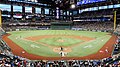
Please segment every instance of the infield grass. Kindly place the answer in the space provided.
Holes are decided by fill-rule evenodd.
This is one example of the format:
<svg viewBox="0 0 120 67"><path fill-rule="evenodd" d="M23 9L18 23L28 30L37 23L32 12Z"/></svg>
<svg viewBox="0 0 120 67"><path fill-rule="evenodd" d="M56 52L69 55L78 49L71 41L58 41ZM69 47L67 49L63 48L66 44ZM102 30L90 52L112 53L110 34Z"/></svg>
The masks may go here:
<svg viewBox="0 0 120 67"><path fill-rule="evenodd" d="M84 42L82 40L70 38L65 37L61 37L57 36L58 37L45 38L41 40L36 41L39 42L45 43L52 46L64 46L62 47L66 46L70 46L78 43Z"/></svg>

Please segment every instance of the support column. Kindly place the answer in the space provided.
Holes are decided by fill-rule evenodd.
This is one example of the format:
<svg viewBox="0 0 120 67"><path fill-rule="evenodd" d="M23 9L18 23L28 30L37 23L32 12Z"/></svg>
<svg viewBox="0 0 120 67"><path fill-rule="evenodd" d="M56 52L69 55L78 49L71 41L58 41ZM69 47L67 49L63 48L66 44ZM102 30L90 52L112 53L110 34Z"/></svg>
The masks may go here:
<svg viewBox="0 0 120 67"><path fill-rule="evenodd" d="M13 4L11 4L11 19L13 19Z"/></svg>
<svg viewBox="0 0 120 67"><path fill-rule="evenodd" d="M22 19L25 20L25 7L26 6L22 5Z"/></svg>
<svg viewBox="0 0 120 67"><path fill-rule="evenodd" d="M41 14L44 15L45 13L45 9L43 8L41 8Z"/></svg>
<svg viewBox="0 0 120 67"><path fill-rule="evenodd" d="M34 5L32 8L32 14L35 14L35 10L36 12Z"/></svg>
<svg viewBox="0 0 120 67"><path fill-rule="evenodd" d="M0 10L0 27L2 27L2 10Z"/></svg>
<svg viewBox="0 0 120 67"><path fill-rule="evenodd" d="M116 29L116 11L114 11L114 32Z"/></svg>
<svg viewBox="0 0 120 67"><path fill-rule="evenodd" d="M33 5L32 9L32 13L35 17L35 7ZM36 20L34 16L32 19L32 21L35 21Z"/></svg>
<svg viewBox="0 0 120 67"><path fill-rule="evenodd" d="M43 21L44 23L45 17L45 9L43 8L41 8L41 21Z"/></svg>

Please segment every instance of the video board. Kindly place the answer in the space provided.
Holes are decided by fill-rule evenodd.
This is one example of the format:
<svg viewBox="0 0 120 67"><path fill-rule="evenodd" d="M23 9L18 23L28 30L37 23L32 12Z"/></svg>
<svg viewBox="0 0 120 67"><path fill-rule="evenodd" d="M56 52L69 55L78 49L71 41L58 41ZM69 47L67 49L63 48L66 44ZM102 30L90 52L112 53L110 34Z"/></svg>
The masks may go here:
<svg viewBox="0 0 120 67"><path fill-rule="evenodd" d="M79 5L88 4L99 2L102 2L107 0L84 0L77 2L78 7Z"/></svg>

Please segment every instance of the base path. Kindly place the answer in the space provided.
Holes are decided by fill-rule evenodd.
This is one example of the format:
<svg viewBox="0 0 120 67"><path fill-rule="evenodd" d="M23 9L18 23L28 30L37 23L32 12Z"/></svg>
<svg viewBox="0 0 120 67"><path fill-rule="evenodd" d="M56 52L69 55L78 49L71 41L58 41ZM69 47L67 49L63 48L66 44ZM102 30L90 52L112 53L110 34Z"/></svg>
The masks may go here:
<svg viewBox="0 0 120 67"><path fill-rule="evenodd" d="M112 36L109 40L97 53L82 57L48 57L40 56L28 53L22 48L15 43L7 37L11 34L7 34L2 37L3 39L8 45L11 49L13 53L13 54L23 57L27 58L31 60L87 60L85 59L91 60L95 60L102 59L107 57L111 57L112 51L113 51L114 45L116 42L117 37L114 35L112 35ZM108 52L106 50L107 48Z"/></svg>
<svg viewBox="0 0 120 67"><path fill-rule="evenodd" d="M95 40L95 38L88 37L84 36L80 36L70 35L43 35L39 36L33 36L25 38L23 39L26 40L39 44L46 46L52 49L53 49L54 52L60 53L61 52L60 47L60 46L52 46L48 44L40 42L35 41L38 40L39 40L47 38L60 37L65 37L75 39L83 40L83 42L82 42L68 46L61 46L64 48L63 52L64 52L68 53L72 51L72 47L74 47L83 43L85 43L92 40ZM58 39L57 42L62 42L60 43L66 42L64 40L60 39Z"/></svg>

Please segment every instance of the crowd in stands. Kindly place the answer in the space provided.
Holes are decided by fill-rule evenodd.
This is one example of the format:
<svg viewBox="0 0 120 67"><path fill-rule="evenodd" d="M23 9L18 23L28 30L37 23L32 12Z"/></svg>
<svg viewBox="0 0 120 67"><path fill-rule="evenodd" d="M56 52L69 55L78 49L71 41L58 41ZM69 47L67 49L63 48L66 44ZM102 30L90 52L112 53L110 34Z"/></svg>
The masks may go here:
<svg viewBox="0 0 120 67"><path fill-rule="evenodd" d="M75 28L79 28L83 29L94 30L107 31L113 31L113 26L114 28L113 23L114 22L76 22L74 26L72 27Z"/></svg>
<svg viewBox="0 0 120 67"><path fill-rule="evenodd" d="M80 22L74 22L73 26L71 27L74 28L79 29L79 28L83 29L94 30L107 31L113 31L113 26L114 28L113 24L114 26L113 22L109 21L103 22L104 21L98 22L92 22L82 21ZM24 24L26 23L17 24L17 25L13 23L14 24L9 24L9 27L4 26L4 28L7 32L7 29L9 31L19 29L39 29L43 30L46 29L50 29L50 24L46 23L48 24L44 23L38 23L40 24L34 23L30 25L29 23ZM119 28L118 29L119 31Z"/></svg>
<svg viewBox="0 0 120 67"><path fill-rule="evenodd" d="M78 17L83 18L89 18L92 17L90 18L94 17L98 17L107 16L112 17L113 13L114 15L114 10L110 9L109 10L105 10L93 11L89 11L83 12L79 14L75 15Z"/></svg>
<svg viewBox="0 0 120 67"><path fill-rule="evenodd" d="M38 60L40 61L36 60L38 61L32 60L28 60L28 59L17 56L15 56L11 57L3 54L0 54L1 58L0 56L0 67L119 67L120 65L120 54L118 57L118 55L102 59L103 60L55 60L57 61L49 60Z"/></svg>
<svg viewBox="0 0 120 67"><path fill-rule="evenodd" d="M74 16L77 17L73 19L75 20L79 20L80 21L75 21L74 24L73 28L76 29L80 30L79 29L96 30L95 31L97 30L98 32L98 30L103 31L113 31L114 27L113 20L114 10L112 9L108 9L110 10L105 10L93 11L89 11L83 12ZM106 18L107 21L103 21L106 20L102 18ZM96 20L97 17L98 20Z"/></svg>
<svg viewBox="0 0 120 67"><path fill-rule="evenodd" d="M36 30L34 29L38 30L42 30L50 28L50 24L48 20L48 23L46 20L45 22L41 21L37 21L23 20L3 20L3 25L2 25L4 30L7 31L16 31L16 29L27 29Z"/></svg>
<svg viewBox="0 0 120 67"><path fill-rule="evenodd" d="M117 26L116 31L118 34L119 36L120 34L120 22Z"/></svg>

